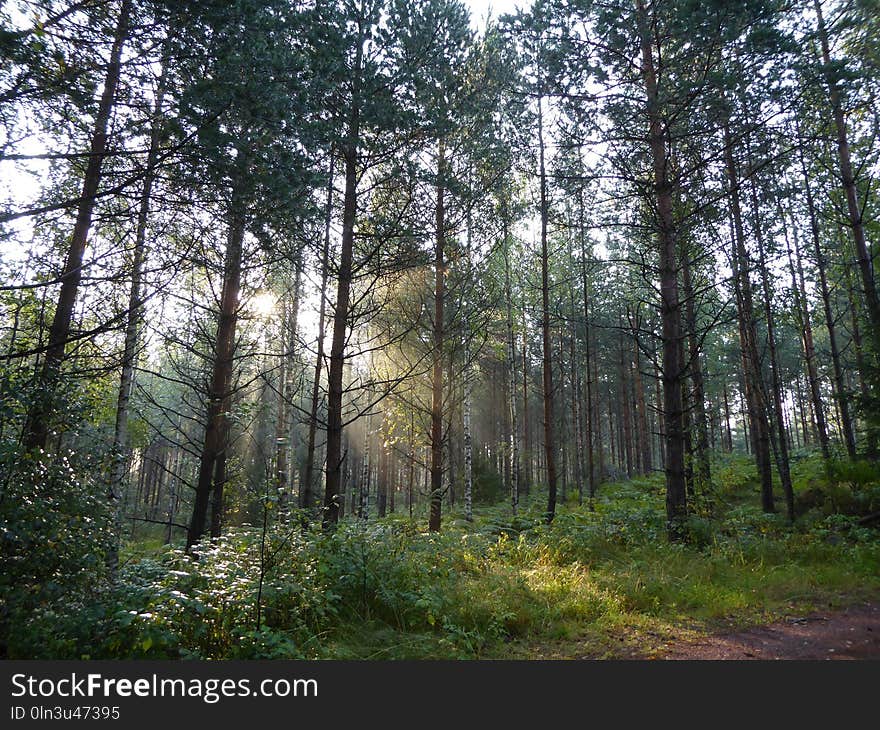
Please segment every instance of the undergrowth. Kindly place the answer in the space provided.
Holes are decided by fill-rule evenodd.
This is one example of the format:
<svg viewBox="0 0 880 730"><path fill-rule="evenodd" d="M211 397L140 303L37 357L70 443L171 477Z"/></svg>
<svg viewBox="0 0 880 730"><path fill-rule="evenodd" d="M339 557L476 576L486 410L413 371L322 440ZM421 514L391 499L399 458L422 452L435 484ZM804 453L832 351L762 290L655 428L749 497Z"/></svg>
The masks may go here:
<svg viewBox="0 0 880 730"><path fill-rule="evenodd" d="M9 639L10 656L57 658L470 658L527 655L530 644L578 639L593 656L611 656L679 628L707 630L719 623L742 623L875 595L880 589L880 541L877 529L859 523L859 515L877 508L879 478L874 470L858 465L829 487L825 465L806 455L792 465L801 514L792 526L779 514L764 515L756 506L754 468L744 457L714 464L714 515L692 517L689 544L670 544L665 537L662 476L602 485L594 509L568 501L550 526L544 524L542 494L534 494L514 520L506 504L478 510L471 525L455 513L448 516L442 533L433 535L401 515L365 524L346 521L333 534L301 529L297 520L274 527L264 539L259 531L245 526L201 547L197 561L176 548L132 546L117 581L94 591L92 599L71 612L58 600L35 609Z"/></svg>

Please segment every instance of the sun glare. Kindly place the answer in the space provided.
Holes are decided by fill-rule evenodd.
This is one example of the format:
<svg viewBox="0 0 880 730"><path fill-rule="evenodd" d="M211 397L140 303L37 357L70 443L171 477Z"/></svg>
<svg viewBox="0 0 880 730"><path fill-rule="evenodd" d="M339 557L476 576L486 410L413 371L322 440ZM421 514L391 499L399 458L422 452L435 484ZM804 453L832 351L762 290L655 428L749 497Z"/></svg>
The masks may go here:
<svg viewBox="0 0 880 730"><path fill-rule="evenodd" d="M255 316L262 318L267 318L273 315L276 310L277 301L275 296L270 292L260 292L254 296L251 300L248 308L252 311Z"/></svg>

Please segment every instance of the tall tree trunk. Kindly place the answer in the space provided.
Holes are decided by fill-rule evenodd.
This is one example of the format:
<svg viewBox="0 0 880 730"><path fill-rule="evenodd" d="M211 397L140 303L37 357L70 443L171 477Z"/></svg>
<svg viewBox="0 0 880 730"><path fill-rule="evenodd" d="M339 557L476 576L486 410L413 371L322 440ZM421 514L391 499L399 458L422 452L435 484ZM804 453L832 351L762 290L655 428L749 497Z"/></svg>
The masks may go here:
<svg viewBox="0 0 880 730"><path fill-rule="evenodd" d="M222 489L225 478L225 455L228 439L228 411L231 401L230 396L241 271L242 250L245 228L244 220L233 199L230 214L230 227L224 265L224 281L221 294L212 377L209 389L205 432L192 513L187 536L187 552L204 535L211 492L215 493L214 504L213 532L218 529L222 504Z"/></svg>
<svg viewBox="0 0 880 730"><path fill-rule="evenodd" d="M769 280L763 235L760 206L757 195L756 182L753 176L750 186L754 229L759 255L759 265L761 276L771 374L771 384L773 395L773 407L776 423L778 441L776 451L778 472L786 503L787 515L790 522L795 521L794 500L789 461L788 439L784 419L782 385L776 344L775 321L772 304L772 293Z"/></svg>
<svg viewBox="0 0 880 730"><path fill-rule="evenodd" d="M870 401L870 393L866 371L865 353L863 347L859 321L858 305L853 286L849 267L844 267L851 321L852 339L855 351L856 366L858 371L859 390L862 403L860 408L868 410ZM870 418L865 418L866 454L870 460L876 460L878 449L878 438L877 427Z"/></svg>
<svg viewBox="0 0 880 730"><path fill-rule="evenodd" d="M855 441L849 414L849 406L844 384L839 351L837 344L836 327L831 305L831 297L827 280L825 260L821 245L819 224L809 178L802 148L799 155L810 222L814 253L819 276L820 290L831 352L834 372L835 395L841 417L845 445L850 458L855 459ZM815 406L818 425L820 406Z"/></svg>
<svg viewBox="0 0 880 730"><path fill-rule="evenodd" d="M326 313L327 285L329 265L330 231L332 216L332 206L334 162L332 147L328 155L328 176L324 226L324 234L321 257L321 272L320 297L318 321L317 350L313 378L309 417L305 471L302 486L302 505L305 510L310 510L313 505L316 485L314 475L316 434L317 430L320 387L324 356L324 348Z"/></svg>
<svg viewBox="0 0 880 730"><path fill-rule="evenodd" d="M464 491L465 519L470 523L473 519L473 449L471 427L472 394L471 371L471 354L470 349L471 335L468 318L470 313L469 304L465 303L463 307L465 332L463 345L465 368L463 376L463 387L464 391L462 409L464 459ZM472 246L472 209L470 204L467 209L466 222L466 262L470 271ZM515 392L515 385L511 385L511 390Z"/></svg>
<svg viewBox="0 0 880 730"><path fill-rule="evenodd" d="M619 452L615 447L615 429L614 402L611 391L609 390L608 412L609 450L609 458L611 465L619 469L620 461L619 456ZM618 475L615 474L614 478L616 479Z"/></svg>
<svg viewBox="0 0 880 730"><path fill-rule="evenodd" d="M592 378L594 386L594 406L593 410L594 422L594 441L597 459L595 479L593 483L593 491L590 496L591 500L595 498L598 487L603 481L606 473L605 464L605 455L601 414L602 410L602 394L599 386L598 363L598 348L594 347ZM596 344L595 337L592 343Z"/></svg>
<svg viewBox="0 0 880 730"><path fill-rule="evenodd" d="M632 440L633 432L631 415L633 411L632 402L630 396L629 379L628 375L631 370L631 362L628 361L622 317L620 317L618 324L619 373L621 397L619 402L621 415L623 452L627 477L631 478L633 474L633 455Z"/></svg>
<svg viewBox="0 0 880 730"><path fill-rule="evenodd" d="M831 294L826 272L827 264L817 236L814 240L814 246L824 315L829 338L829 348L831 352L834 377L834 386L835 398L839 410L841 430L849 459L855 460L856 456L855 438L850 413L849 402L839 348L837 342L837 328L831 302Z"/></svg>
<svg viewBox="0 0 880 730"><path fill-rule="evenodd" d="M396 510L396 494L400 481L401 467L396 452L392 451L388 453L391 461L391 466L389 470L393 477L388 486L387 492L388 504L388 510L389 514L394 514Z"/></svg>
<svg viewBox="0 0 880 730"><path fill-rule="evenodd" d="M295 445L293 441L293 425L288 404L294 398L294 370L295 348L298 326L298 315L301 279L301 264L297 259L292 302L289 307L286 302L282 303L283 312L281 327L281 335L282 349L278 371L277 410L275 429L275 486L279 493L281 505L286 509L293 491L295 475L290 467L291 455L295 454Z"/></svg>
<svg viewBox="0 0 880 730"><path fill-rule="evenodd" d="M118 391L112 455L113 459L108 497L114 505L114 539L107 560L109 570L114 576L118 565L118 543L121 532L121 510L130 455L128 440L129 405L134 382L134 371L143 306L142 297L142 274L146 251L146 233L150 211L151 198L159 149L161 127L160 122L167 76L164 68L159 81L154 105L149 148L139 206L132 263L131 278L120 382Z"/></svg>
<svg viewBox="0 0 880 730"><path fill-rule="evenodd" d="M573 478L577 489L579 505L583 504L583 449L581 412L582 408L583 397L577 363L575 339L575 334L572 330L568 335L569 353L569 376L571 415L571 433L573 453ZM575 310L574 285L569 283L569 310L571 318L571 327L574 328ZM569 252L569 261L573 265L573 247Z"/></svg>
<svg viewBox="0 0 880 730"><path fill-rule="evenodd" d="M452 378L448 376L448 393L447 397L448 413L444 435L447 455L446 472L447 480L446 495L449 508L453 508L455 504L456 493L455 482L457 474L456 469L455 430L455 384ZM451 351L447 373L452 373L454 368L454 357Z"/></svg>
<svg viewBox="0 0 880 730"><path fill-rule="evenodd" d="M325 529L334 526L338 520L342 454L341 455L343 376L345 357L345 347L353 270L354 230L357 212L357 170L359 155L360 117L359 96L363 57L363 37L358 39L352 75L353 85L351 106L346 140L343 149L345 173L342 232L340 246L340 262L337 278L337 290L330 360L328 368L328 399L325 491L322 523Z"/></svg>
<svg viewBox="0 0 880 730"><path fill-rule="evenodd" d="M641 356L638 338L637 325L634 321L632 325L633 337L633 376L635 392L634 396L636 409L638 429L639 447L641 458L639 466L642 474L648 475L653 471L652 456L652 450L648 420L648 415L644 384L641 368Z"/></svg>
<svg viewBox="0 0 880 730"><path fill-rule="evenodd" d="M362 466L359 493L358 516L360 520L367 520L369 512L369 502L371 467L370 455L371 445L371 431L372 413L368 413L365 421L362 446Z"/></svg>
<svg viewBox="0 0 880 730"><path fill-rule="evenodd" d="M284 419L280 426L284 428L282 435L286 438L278 445L285 451L286 487L288 495L293 496L297 483L297 462L296 458L297 448L296 438L297 432L297 419L290 416L294 401L298 394L297 381L297 342L299 334L299 311L302 294L302 252L299 252L294 263L295 268L292 298L287 326L282 339L288 342L284 356L286 360L285 374L286 380L283 390L285 406L280 413ZM302 486L300 482L300 499L302 503Z"/></svg>
<svg viewBox="0 0 880 730"><path fill-rule="evenodd" d="M500 403L505 404L500 408L501 432L501 441L499 451L503 481L509 492L511 481L511 424L510 411L507 406L509 402L511 387L509 380L509 366L506 356L507 344L505 340L505 357L499 359L497 365L501 373L501 396Z"/></svg>
<svg viewBox="0 0 880 730"><path fill-rule="evenodd" d="M680 309L677 272L678 250L673 213L672 187L668 175L667 144L664 120L661 113L652 42L644 0L637 0L636 6L641 48L641 75L645 88L649 128L648 134L653 166L653 186L656 200L662 331L663 412L665 423L666 512L668 536L672 540L684 540L686 536L687 500L685 476L682 381L679 361L680 331Z"/></svg>
<svg viewBox="0 0 880 730"><path fill-rule="evenodd" d="M728 391L727 382L725 381L723 385L723 400L725 420L725 431L727 440L726 445L726 451L730 454L733 450L733 441L731 424Z"/></svg>
<svg viewBox="0 0 880 730"><path fill-rule="evenodd" d="M560 444L561 457L560 490L561 502L566 505L568 498L568 475L569 469L568 448L569 440L566 408L561 408L561 414L558 418L556 434ZM561 400L565 402L565 383L564 358L563 337L559 336L558 341L559 348L556 360L558 376L556 382L562 396Z"/></svg>
<svg viewBox="0 0 880 730"><path fill-rule="evenodd" d="M740 403L740 412L742 420L743 444L746 454L755 454L753 443L752 434L749 428L749 421L751 414L748 402L745 396L746 391L748 390L744 373L740 377L739 397ZM743 357L741 370L745 371L745 362ZM742 338L742 331L739 336Z"/></svg>
<svg viewBox="0 0 880 730"><path fill-rule="evenodd" d="M50 421L55 407L54 398L67 343L70 337L70 328L83 268L84 255L107 147L107 129L120 77L122 51L128 35L132 0L122 0L118 17L109 61L90 143L89 154L72 236L61 278L61 284L44 359L39 378L40 390L38 399L30 408L22 435L22 453L46 449L49 435Z"/></svg>
<svg viewBox="0 0 880 730"><path fill-rule="evenodd" d="M388 496L389 460L389 455L388 450L385 444L387 428L387 422L383 413L381 429L379 433L378 446L377 497L377 515L380 519L386 516Z"/></svg>
<svg viewBox="0 0 880 730"><path fill-rule="evenodd" d="M664 397L662 383L662 376L658 368L655 366L654 380L655 380L656 411L657 421L657 437L658 455L661 469L665 472L665 440L664 417Z"/></svg>
<svg viewBox="0 0 880 730"><path fill-rule="evenodd" d="M445 245L445 141L441 139L438 145L437 176L435 210L435 238L434 261L435 275L432 368L431 450L431 483L429 525L429 531L439 531L441 526L443 464L443 351L444 341Z"/></svg>
<svg viewBox="0 0 880 730"><path fill-rule="evenodd" d="M522 300L523 331L522 336L522 380L523 406L522 410L523 430L523 463L524 467L523 482L523 492L528 498L533 477L532 460L531 429L529 421L528 392L529 371L528 352L528 316L525 297L525 287L523 287Z"/></svg>
<svg viewBox="0 0 880 730"><path fill-rule="evenodd" d="M589 506L592 511L594 506L596 475L595 470L593 427L593 423L595 411L593 400L593 379L591 367L592 353L592 329L590 325L590 292L586 260L586 239L584 227L584 212L583 191L579 190L578 199L579 231L581 262L580 268L583 302L585 371L586 397L585 442L587 461ZM601 451L601 439L597 446Z"/></svg>
<svg viewBox="0 0 880 730"><path fill-rule="evenodd" d="M791 230L794 237L794 247L797 264L797 278L786 228L784 225L786 245L792 284L801 328L802 342L805 358L808 382L817 424L818 437L824 460L827 462L830 458L829 443L823 405L821 399L812 326L806 294L803 267L797 237L797 229L793 225ZM814 234L818 236L818 226L815 222L815 213L812 206L812 195L809 189L809 180L804 180L807 184L808 206L811 219L811 227L815 226ZM805 440L808 433L804 424ZM782 211L780 206L779 211L782 220Z"/></svg>
<svg viewBox="0 0 880 730"><path fill-rule="evenodd" d="M709 497L711 486L711 472L705 401L705 387L701 359L699 340L697 332L697 321L694 290L691 273L690 254L686 252L682 257L682 284L685 301L685 319L687 331L690 378L693 386L693 420L695 427L694 451L695 455L695 469L694 474L697 490L704 499Z"/></svg>
<svg viewBox="0 0 880 730"><path fill-rule="evenodd" d="M407 504L410 520L413 516L415 476L415 450L414 411L411 411L410 425L409 430L409 470L407 486Z"/></svg>
<svg viewBox="0 0 880 730"><path fill-rule="evenodd" d="M795 391L797 409L800 419L800 436L799 443L805 447L809 445L810 441L806 415L806 408L804 402L800 379L800 373L796 374Z"/></svg>
<svg viewBox="0 0 880 730"><path fill-rule="evenodd" d="M729 129L726 123L723 128L725 160L730 189L729 194L734 233L733 237L734 251L731 257L735 292L737 303L745 386L745 394L753 446L761 487L762 508L766 512L775 512L772 488L772 469L770 461L770 433L764 399L752 291L749 270L749 260L745 245L740 201L738 176Z"/></svg>
<svg viewBox="0 0 880 730"><path fill-rule="evenodd" d="M286 401L288 391L287 387L288 345L282 344L281 350L279 357L277 381L277 408L275 428L275 455L274 484L279 496L279 508L286 510L288 505L290 495L287 491L288 479L288 440L289 436L288 417L288 411ZM286 300L281 300L282 317L280 327L282 343L286 343L286 334L289 329L289 310Z"/></svg>
<svg viewBox="0 0 880 730"><path fill-rule="evenodd" d="M519 500L519 486L520 469L519 440L516 395L516 356L513 321L512 289L511 284L508 221L506 201L502 209L503 240L504 252L507 344L507 382L508 408L510 419L510 498L512 514L517 515Z"/></svg>
<svg viewBox="0 0 880 730"><path fill-rule="evenodd" d="M880 353L880 300L874 279L872 260L867 244L856 186L856 182L851 160L845 117L837 81L834 77L830 55L829 42L820 0L813 0L817 18L817 27L822 51L823 71L828 88L829 99L832 109L836 133L841 183L845 194L856 259L859 267L873 342L875 357Z"/></svg>
<svg viewBox="0 0 880 730"><path fill-rule="evenodd" d="M547 186L545 166L543 127L542 96L538 97L538 133L539 155L541 240L542 340L542 355L545 457L547 473L548 495L548 502L545 519L548 524L554 519L556 511L557 483L555 444L554 399L551 340L549 288L549 256L547 232L548 218Z"/></svg>
<svg viewBox="0 0 880 730"><path fill-rule="evenodd" d="M682 402L685 461L685 478L686 492L690 503L696 507L698 497L694 474L694 447L693 440L691 392L687 385L687 359L685 353L685 340L683 336L679 342L679 364L682 375Z"/></svg>
<svg viewBox="0 0 880 730"><path fill-rule="evenodd" d="M219 538L222 531L225 486L227 479L227 452L229 444L230 426L227 414L231 411L231 398L227 397L222 408L223 412L221 438L220 436L221 448L215 459L213 479L211 490L210 531L211 538Z"/></svg>

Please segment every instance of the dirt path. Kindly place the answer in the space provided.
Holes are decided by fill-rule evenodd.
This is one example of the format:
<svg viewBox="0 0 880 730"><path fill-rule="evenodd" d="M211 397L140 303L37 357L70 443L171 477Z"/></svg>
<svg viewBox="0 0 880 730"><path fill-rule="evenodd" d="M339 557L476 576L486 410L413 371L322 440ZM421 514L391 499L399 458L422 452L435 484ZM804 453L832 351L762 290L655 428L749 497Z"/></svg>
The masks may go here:
<svg viewBox="0 0 880 730"><path fill-rule="evenodd" d="M655 657L659 659L681 660L700 659L716 660L785 659L817 660L842 659L880 659L880 602L857 604L845 609L812 614L802 618L793 618L728 634L717 634L691 642L678 643Z"/></svg>

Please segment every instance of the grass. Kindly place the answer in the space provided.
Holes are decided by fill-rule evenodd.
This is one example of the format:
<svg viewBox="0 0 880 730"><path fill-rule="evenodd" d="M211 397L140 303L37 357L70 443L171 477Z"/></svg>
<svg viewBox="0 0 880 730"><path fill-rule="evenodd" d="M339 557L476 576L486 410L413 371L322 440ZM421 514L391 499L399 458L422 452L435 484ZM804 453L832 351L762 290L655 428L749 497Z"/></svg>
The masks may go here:
<svg viewBox="0 0 880 730"><path fill-rule="evenodd" d="M360 627L356 642L346 639L339 645L355 656L416 657L466 656L499 658L651 656L669 642L855 602L880 597L880 542L876 531L854 529L854 521L827 519L821 510L803 517L792 528L779 516L763 515L757 508L757 488L747 459L735 459L718 465L720 514L697 525L698 541L686 546L668 544L663 533L662 501L663 483L659 477L603 485L595 514L575 504L564 505L550 528L539 525L543 504L536 497L525 509L517 523L532 528L514 530L506 506L477 510L472 532L498 535L448 587L447 606L456 626L473 627L480 640L446 631L415 635L382 627ZM815 487L815 464L809 459L794 467L799 493Z"/></svg>
<svg viewBox="0 0 880 730"><path fill-rule="evenodd" d="M602 485L594 511L569 499L550 526L543 523L544 495L539 492L524 500L515 520L506 504L476 509L472 524L454 510L445 516L442 534L426 533L423 520L394 515L367 524L345 523L332 535L278 525L269 536L259 626L255 608L260 565L259 532L240 527L203 551L198 563L149 539L127 546L121 582L81 613L89 619L60 615L57 608L30 619L31 645L39 645L41 632L65 639L53 642L53 657L426 659L619 657L652 656L674 641L880 596L880 533L839 512L841 506L875 511L880 478L868 469L851 470L850 483L823 485L824 466L807 454L794 462L794 478L803 514L792 527L779 515L761 514L753 466L742 456L714 464L715 515L693 517L690 544L671 544L666 540L662 475ZM823 490L833 496L833 510L822 496Z"/></svg>

